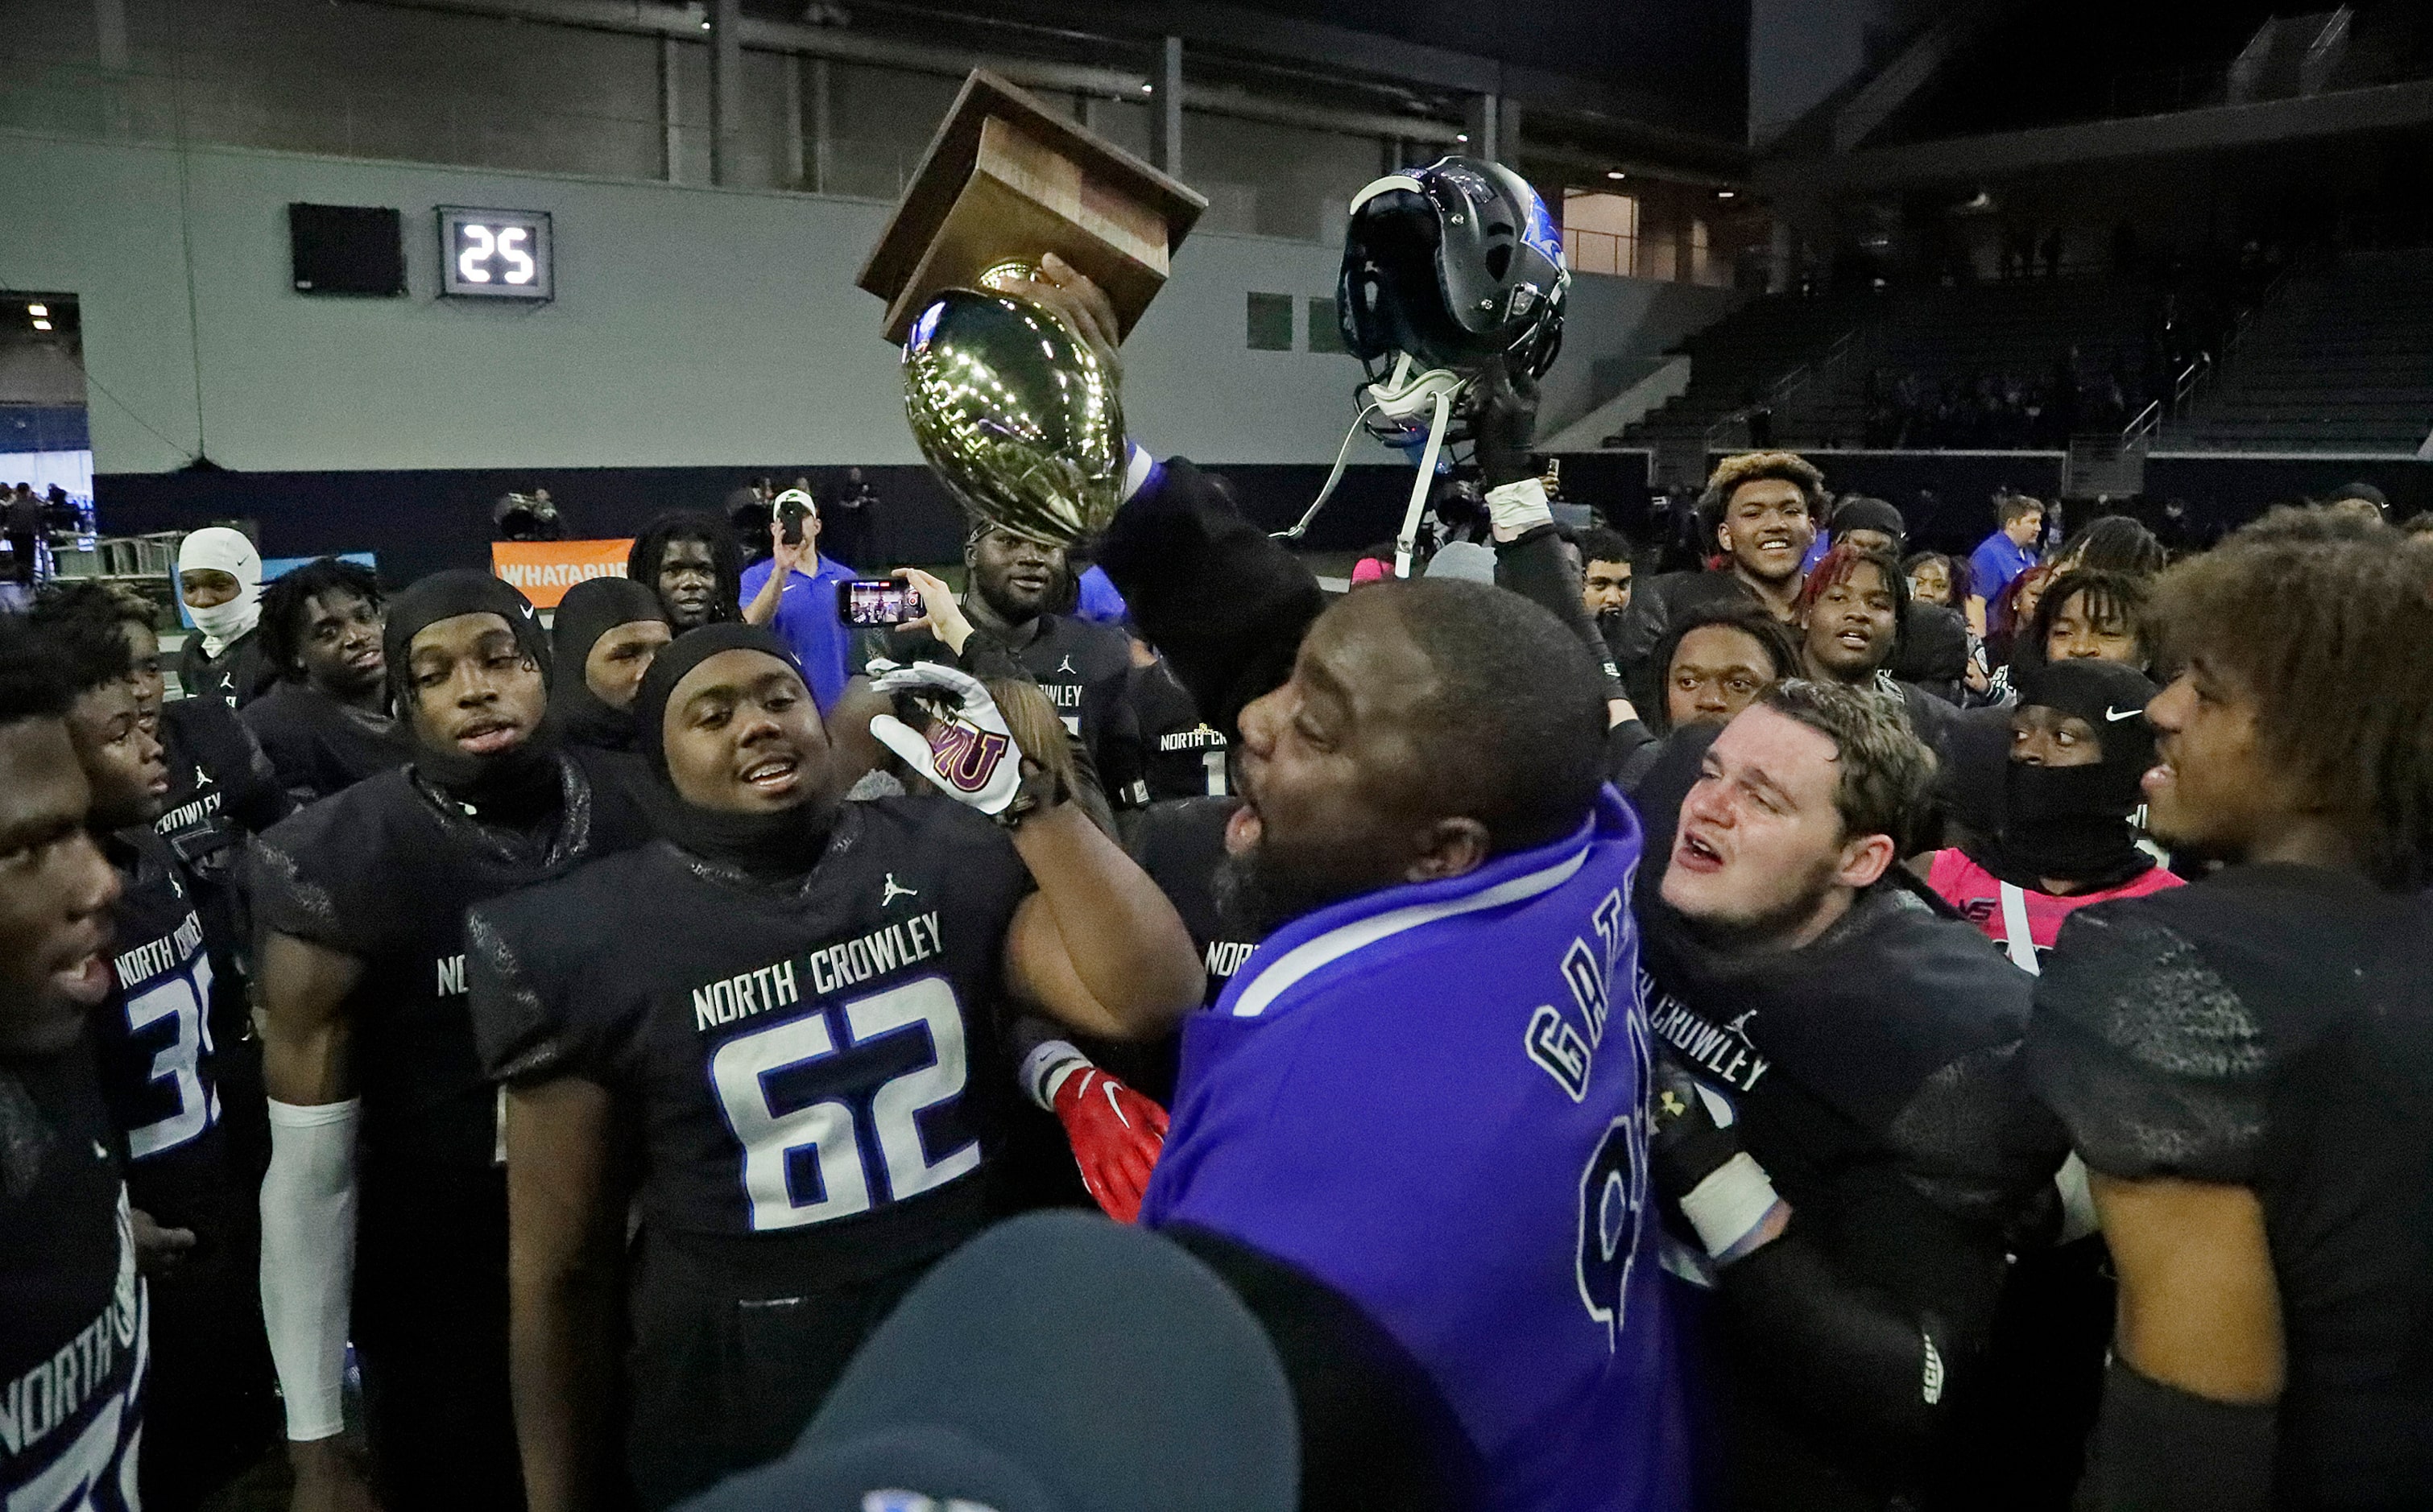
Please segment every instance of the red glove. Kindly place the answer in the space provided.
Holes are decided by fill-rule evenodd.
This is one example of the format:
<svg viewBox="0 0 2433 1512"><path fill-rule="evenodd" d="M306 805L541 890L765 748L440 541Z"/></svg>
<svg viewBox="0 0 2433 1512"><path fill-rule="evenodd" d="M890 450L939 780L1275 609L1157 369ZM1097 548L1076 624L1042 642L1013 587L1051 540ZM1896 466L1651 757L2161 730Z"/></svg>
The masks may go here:
<svg viewBox="0 0 2433 1512"><path fill-rule="evenodd" d="M1065 1130L1085 1187L1107 1215L1122 1223L1134 1223L1168 1126L1165 1109L1102 1070L1088 1066L1065 1076L1053 1093L1053 1110Z"/></svg>

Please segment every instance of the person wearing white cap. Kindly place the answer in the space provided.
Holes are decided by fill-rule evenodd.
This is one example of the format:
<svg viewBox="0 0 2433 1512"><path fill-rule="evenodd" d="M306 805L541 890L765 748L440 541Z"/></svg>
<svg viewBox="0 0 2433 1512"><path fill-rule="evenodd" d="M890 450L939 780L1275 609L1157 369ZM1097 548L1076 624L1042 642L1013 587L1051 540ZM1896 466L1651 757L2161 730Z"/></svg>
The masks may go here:
<svg viewBox="0 0 2433 1512"><path fill-rule="evenodd" d="M276 672L262 653L255 632L260 614L262 562L254 544L240 531L215 525L189 533L179 547L178 586L184 611L196 628L180 653L177 672L185 696L213 696L234 709L249 703L276 681Z"/></svg>

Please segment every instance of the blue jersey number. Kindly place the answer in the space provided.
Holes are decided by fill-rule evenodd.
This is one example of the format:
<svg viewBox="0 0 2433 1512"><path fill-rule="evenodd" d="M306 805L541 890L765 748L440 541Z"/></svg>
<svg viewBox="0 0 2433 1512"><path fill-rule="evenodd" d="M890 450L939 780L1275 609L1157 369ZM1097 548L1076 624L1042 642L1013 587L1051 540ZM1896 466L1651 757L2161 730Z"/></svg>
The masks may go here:
<svg viewBox="0 0 2433 1512"><path fill-rule="evenodd" d="M883 1200L900 1200L945 1184L979 1167L978 1141L968 1140L933 1161L925 1145L918 1115L956 1101L964 1090L967 1073L963 1016L951 986L942 978L928 977L842 1004L841 1013L848 1040L839 1045L827 1011L816 1011L726 1042L711 1056L711 1078L733 1132L743 1149L742 1179L755 1232L795 1228L861 1214ZM831 1096L782 1106L773 1095L773 1079L891 1039L926 1035L928 1060L886 1080L869 1094L866 1131L849 1096Z"/></svg>
<svg viewBox="0 0 2433 1512"><path fill-rule="evenodd" d="M1634 1111L1613 1120L1581 1177L1576 1278L1581 1298L1591 1317L1606 1328L1609 1349L1619 1335L1624 1322L1630 1271L1638 1248L1644 1179L1643 1141L1639 1112Z"/></svg>

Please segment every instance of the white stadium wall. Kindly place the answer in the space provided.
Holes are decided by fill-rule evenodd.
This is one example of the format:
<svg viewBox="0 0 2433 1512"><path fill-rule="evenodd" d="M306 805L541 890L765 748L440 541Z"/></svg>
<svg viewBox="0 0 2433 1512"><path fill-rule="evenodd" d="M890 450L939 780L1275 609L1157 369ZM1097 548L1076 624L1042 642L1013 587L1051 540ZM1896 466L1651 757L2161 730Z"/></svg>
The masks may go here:
<svg viewBox="0 0 2433 1512"><path fill-rule="evenodd" d="M888 213L883 203L818 195L371 161L243 148L156 144L0 131L0 287L74 293L80 300L96 470L160 473L185 466L200 447L220 466L244 471L748 465L775 455L822 464L916 462L876 301L850 281ZM1185 245L1172 282L1127 346L1127 409L1134 433L1157 450L1235 464L1328 462L1351 416L1353 361L1309 350L1309 300L1331 300L1338 254L1319 243L1210 233ZM1733 291L1593 277L1577 280L1563 358L1544 387L1547 419L1559 424L1610 394L1619 374L1730 308ZM543 307L509 308L438 299L435 205L548 211L554 221L556 300ZM301 296L290 286L287 203L393 206L402 213L409 295L392 298ZM1295 296L1295 351L1249 350L1244 298L1253 291Z"/></svg>

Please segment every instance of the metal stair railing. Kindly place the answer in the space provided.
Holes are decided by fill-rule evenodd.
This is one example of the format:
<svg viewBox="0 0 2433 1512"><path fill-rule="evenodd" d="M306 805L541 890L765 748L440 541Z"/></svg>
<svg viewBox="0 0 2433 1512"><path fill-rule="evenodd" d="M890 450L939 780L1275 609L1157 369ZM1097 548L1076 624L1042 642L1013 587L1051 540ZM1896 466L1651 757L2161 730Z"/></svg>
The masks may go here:
<svg viewBox="0 0 2433 1512"><path fill-rule="evenodd" d="M2202 390L2217 380L2244 341L2259 315L2276 301L2299 270L2294 259L2267 283L2254 299L2234 316L2230 334L2221 342L2220 354L2202 352L2175 376L2168 403L2162 399L2152 399L2124 428L2120 436L2124 444L2152 437L2167 420L2182 418Z"/></svg>
<svg viewBox="0 0 2433 1512"><path fill-rule="evenodd" d="M1798 395L1811 382L1827 376L1847 361L1852 352L1863 348L1867 330L1863 326L1846 331L1819 355L1794 368L1766 387L1760 402L1769 410L1778 408ZM1706 429L1704 439L1709 451L1724 445L1724 429L1737 421L1744 425L1753 407L1744 406L1721 416Z"/></svg>

